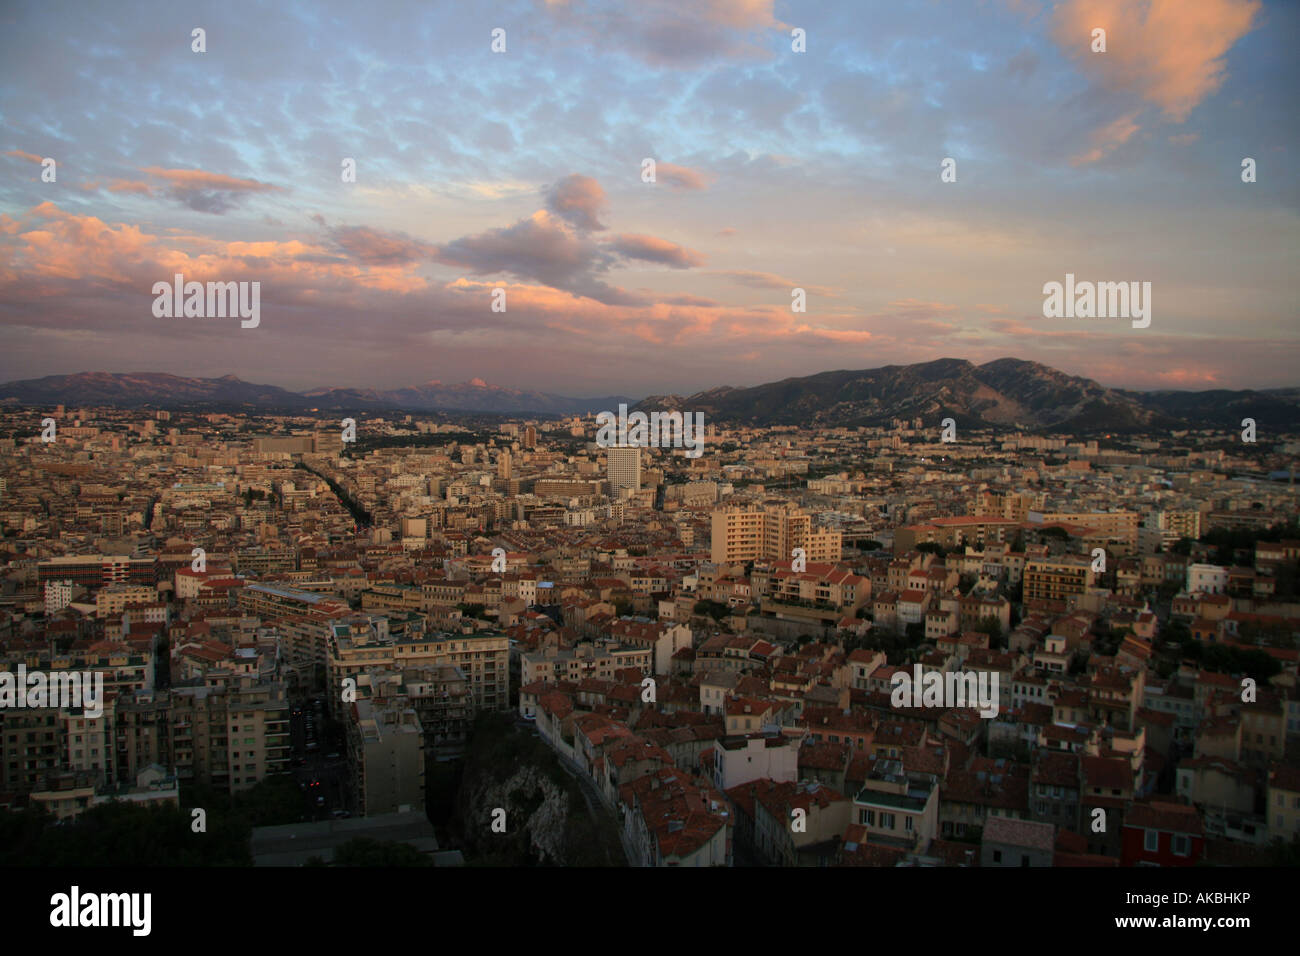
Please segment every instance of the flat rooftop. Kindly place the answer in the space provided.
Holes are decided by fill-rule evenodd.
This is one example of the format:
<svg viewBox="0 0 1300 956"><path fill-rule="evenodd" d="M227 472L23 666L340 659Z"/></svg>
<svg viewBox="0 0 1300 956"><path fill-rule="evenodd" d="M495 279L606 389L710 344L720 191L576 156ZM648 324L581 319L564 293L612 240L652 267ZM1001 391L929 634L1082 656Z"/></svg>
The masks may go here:
<svg viewBox="0 0 1300 956"><path fill-rule="evenodd" d="M405 843L426 854L434 854L439 851L433 827L422 810L410 812L253 828L251 839L251 849L255 866L303 866L313 856L332 863L336 848L352 839L364 838Z"/></svg>

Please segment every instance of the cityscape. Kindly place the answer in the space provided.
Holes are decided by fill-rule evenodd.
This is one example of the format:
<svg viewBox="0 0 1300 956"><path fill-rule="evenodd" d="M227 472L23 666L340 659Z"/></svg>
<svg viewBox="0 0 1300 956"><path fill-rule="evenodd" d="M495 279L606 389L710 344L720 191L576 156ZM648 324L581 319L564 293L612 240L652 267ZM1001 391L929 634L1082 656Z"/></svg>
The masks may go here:
<svg viewBox="0 0 1300 956"><path fill-rule="evenodd" d="M52 676L93 672L103 687L63 708L21 678L0 690L5 802L71 822L105 804L237 807L294 818L251 830L248 851L259 864L300 865L358 851L357 839L415 848L448 866L480 853L493 862L649 866L1004 866L1269 865L1287 860L1300 826L1296 463L1300 430L1252 443L1230 428L1189 426L1074 438L920 418L828 427L702 423L698 444L636 441L637 410L625 410L603 445L599 412L560 417L449 413L323 414L62 406L34 409L7 403L3 411L4 671Z"/></svg>
<svg viewBox="0 0 1300 956"><path fill-rule="evenodd" d="M1023 891L1046 903L1074 870L1110 870L1099 926L1258 927L1243 871L1300 864L1300 338L1293 285L1300 199L1294 178L1297 8L1268 0L1004 0L887 6L746 0L630 4L590 0L470 4L170 5L131 1L116 11L17 2L0 19L0 825L0 863L66 870L35 903L51 927L151 927L150 892L113 903L93 868L299 868L343 888L352 868L908 869L950 873L956 889L998 899L999 883L959 871L1053 869ZM1221 876L1200 884L1150 881L1182 868Z"/></svg>

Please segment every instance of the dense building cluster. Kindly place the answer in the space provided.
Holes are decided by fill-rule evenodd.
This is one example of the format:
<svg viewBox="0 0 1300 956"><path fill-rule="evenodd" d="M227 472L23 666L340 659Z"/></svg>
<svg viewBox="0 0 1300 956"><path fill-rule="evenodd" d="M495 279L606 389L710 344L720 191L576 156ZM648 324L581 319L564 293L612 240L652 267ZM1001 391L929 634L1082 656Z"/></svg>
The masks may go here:
<svg viewBox="0 0 1300 956"><path fill-rule="evenodd" d="M0 672L102 674L103 708L0 698L0 805L40 804L63 819L105 800L175 803L190 784L236 794L276 775L311 776L326 760L338 773L334 812L373 816L424 806L426 765L465 755L476 714L501 711L529 723L617 821L628 861L637 865L1178 865L1251 862L1300 834L1300 731L1297 491L1279 472L1298 450L1294 441L1242 458L1224 435L1196 432L1077 440L980 431L946 443L920 421L822 430L710 425L699 457L678 448L602 448L592 416L544 421L397 415L357 418L354 444L331 418L209 412L10 408L1 413L0 466ZM996 715L944 701L898 705L898 674L996 677ZM318 754L311 701L323 703L314 718L341 728L338 754ZM52 441L36 425L47 414L57 423Z"/></svg>

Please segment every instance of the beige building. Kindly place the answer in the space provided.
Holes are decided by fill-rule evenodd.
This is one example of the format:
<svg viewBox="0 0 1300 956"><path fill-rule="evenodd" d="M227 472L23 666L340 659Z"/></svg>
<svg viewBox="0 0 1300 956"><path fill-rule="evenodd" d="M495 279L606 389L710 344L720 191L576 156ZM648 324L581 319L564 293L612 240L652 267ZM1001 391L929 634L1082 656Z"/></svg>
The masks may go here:
<svg viewBox="0 0 1300 956"><path fill-rule="evenodd" d="M540 652L523 654L521 658L522 683L526 685L538 681L570 681L577 682L589 677L612 681L619 669L634 668L647 675L653 672L654 647L582 643L571 649L558 649L553 645Z"/></svg>
<svg viewBox="0 0 1300 956"><path fill-rule="evenodd" d="M851 821L853 802L832 788L820 783L775 783L769 780L752 782L754 848L763 859L776 866L823 865L832 858L840 837Z"/></svg>
<svg viewBox="0 0 1300 956"><path fill-rule="evenodd" d="M1026 562L1024 574L1023 595L1026 605L1034 601L1066 603L1083 595L1096 584L1091 560L1082 556L1067 555L1057 559L1038 559Z"/></svg>
<svg viewBox="0 0 1300 956"><path fill-rule="evenodd" d="M155 588L148 586L121 584L106 586L96 593L96 617L103 618L121 614L124 609L130 606L152 603L158 601L158 593Z"/></svg>
<svg viewBox="0 0 1300 956"><path fill-rule="evenodd" d="M1106 541L1131 549L1136 545L1139 521L1139 513L1128 511L1106 512L1054 512L1032 511L1028 513L1028 522L1038 524L1062 524L1090 528L1102 535Z"/></svg>
<svg viewBox="0 0 1300 956"><path fill-rule="evenodd" d="M641 487L641 470L640 447L611 447L606 449L610 495L615 498L621 490L639 491Z"/></svg>
<svg viewBox="0 0 1300 956"><path fill-rule="evenodd" d="M408 669L455 668L463 675L471 706L476 710L504 710L509 704L509 639L500 633L452 634L440 632L422 632L416 627L401 635L392 635L384 618L372 618L335 622L330 636L327 670L329 687L342 688L344 678L355 678L370 670L395 669L405 673ZM337 693L326 697L335 703L340 700Z"/></svg>
<svg viewBox="0 0 1300 956"><path fill-rule="evenodd" d="M938 835L939 823L939 787L930 775L907 775L901 760L878 759L868 774L863 787L853 799L853 822L864 827L870 841L900 847L911 851L924 852Z"/></svg>
<svg viewBox="0 0 1300 956"><path fill-rule="evenodd" d="M762 506L740 507L726 507L714 511L711 520L711 561L716 564L741 563L752 561L791 561L794 548L803 548L806 562L837 563L842 557L842 534L838 531L813 528L811 516L795 506L785 503L770 503Z"/></svg>
<svg viewBox="0 0 1300 956"><path fill-rule="evenodd" d="M424 809L424 734L415 710L399 698L390 704L376 700L359 700L351 707L348 731L348 757L352 773L355 802L360 815L367 816Z"/></svg>
<svg viewBox="0 0 1300 956"><path fill-rule="evenodd" d="M331 597L302 590L263 584L250 584L240 589L237 599L239 609L245 614L254 615L266 622L275 624L282 637L282 646L285 658L290 664L317 667L316 680L324 675L328 659L328 644L334 622L351 615L353 611L347 603Z"/></svg>
<svg viewBox="0 0 1300 956"><path fill-rule="evenodd" d="M290 752L289 706L285 685L244 679L237 685L206 687L180 687L172 689L172 748L178 776L182 781L194 781L233 793L248 789L267 776L288 772Z"/></svg>

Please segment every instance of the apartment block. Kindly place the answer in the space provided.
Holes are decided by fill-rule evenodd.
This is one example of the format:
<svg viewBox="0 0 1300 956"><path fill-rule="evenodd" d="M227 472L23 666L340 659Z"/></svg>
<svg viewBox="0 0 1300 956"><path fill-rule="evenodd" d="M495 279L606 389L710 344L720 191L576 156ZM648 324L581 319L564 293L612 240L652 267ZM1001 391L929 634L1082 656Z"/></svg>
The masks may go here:
<svg viewBox="0 0 1300 956"><path fill-rule="evenodd" d="M712 513L711 561L716 564L756 561L790 561L794 548L803 548L807 562L838 562L842 555L842 533L834 530L813 528L811 515L792 505L781 503L760 506L720 508Z"/></svg>
<svg viewBox="0 0 1300 956"><path fill-rule="evenodd" d="M195 781L222 791L234 793L248 789L267 776L288 772L290 753L289 704L284 684L245 680L235 685L172 688L172 748L178 776L182 781Z"/></svg>
<svg viewBox="0 0 1300 956"><path fill-rule="evenodd" d="M424 808L424 734L414 707L400 700L392 702L377 700L359 700L351 705L348 726L348 756L356 806L361 816L370 816Z"/></svg>

